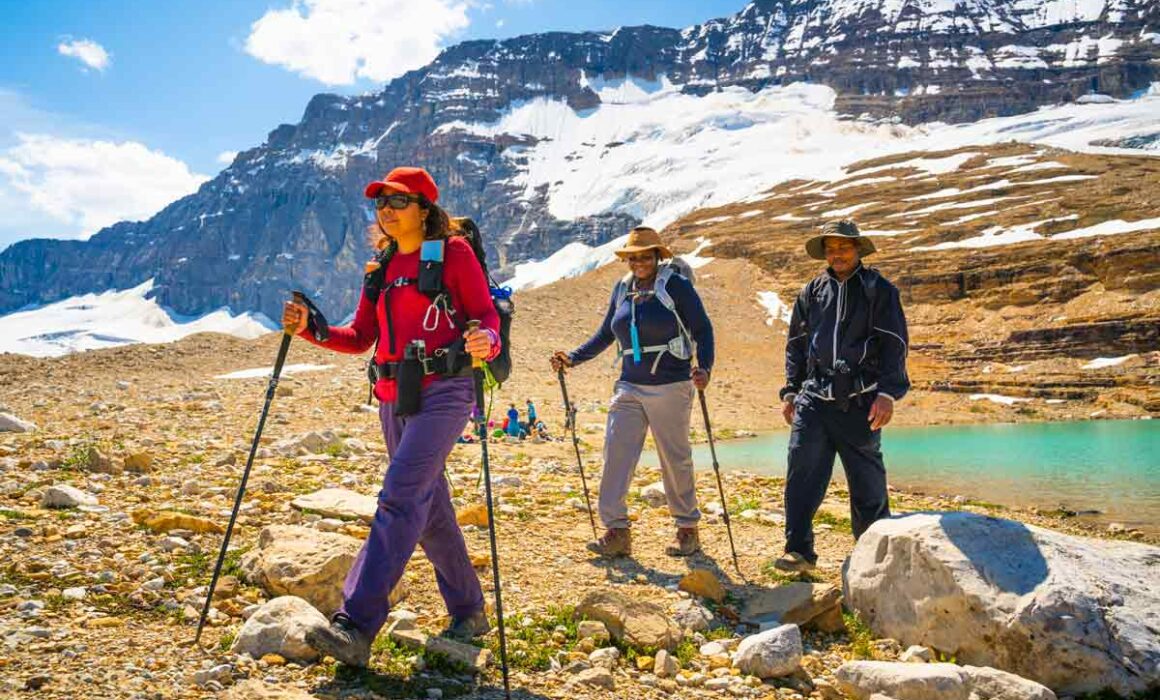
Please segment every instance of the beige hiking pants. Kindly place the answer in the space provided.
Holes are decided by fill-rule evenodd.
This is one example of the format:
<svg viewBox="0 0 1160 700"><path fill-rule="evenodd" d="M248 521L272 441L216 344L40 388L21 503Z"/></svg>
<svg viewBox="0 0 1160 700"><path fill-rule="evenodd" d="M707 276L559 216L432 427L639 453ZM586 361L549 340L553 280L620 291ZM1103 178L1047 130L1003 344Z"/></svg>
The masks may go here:
<svg viewBox="0 0 1160 700"><path fill-rule="evenodd" d="M645 442L646 430L651 430L657 448L665 492L670 512L679 527L695 527L701 516L697 502L691 444L689 438L690 416L695 390L690 380L661 385L645 385L616 381L608 415L603 457L604 464L599 497L599 515L607 528L624 528L629 526L626 497Z"/></svg>

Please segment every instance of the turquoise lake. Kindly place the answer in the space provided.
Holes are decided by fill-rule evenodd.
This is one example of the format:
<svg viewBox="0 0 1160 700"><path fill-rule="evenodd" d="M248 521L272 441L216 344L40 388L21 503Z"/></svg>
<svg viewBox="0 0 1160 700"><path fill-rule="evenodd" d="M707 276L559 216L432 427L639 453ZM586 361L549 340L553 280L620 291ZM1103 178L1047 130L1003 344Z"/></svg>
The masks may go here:
<svg viewBox="0 0 1160 700"><path fill-rule="evenodd" d="M890 485L931 494L956 495L1011 506L1066 507L1073 510L1099 510L1102 518L1151 529L1160 528L1160 421L1135 420L889 428L883 430L883 449ZM785 476L788 430L743 440L717 441L717 454L722 470L739 469L779 476ZM712 469L708 444L694 446L694 456L698 469ZM648 451L642 459L642 464L657 465L656 454ZM839 459L834 470L836 481L844 479Z"/></svg>

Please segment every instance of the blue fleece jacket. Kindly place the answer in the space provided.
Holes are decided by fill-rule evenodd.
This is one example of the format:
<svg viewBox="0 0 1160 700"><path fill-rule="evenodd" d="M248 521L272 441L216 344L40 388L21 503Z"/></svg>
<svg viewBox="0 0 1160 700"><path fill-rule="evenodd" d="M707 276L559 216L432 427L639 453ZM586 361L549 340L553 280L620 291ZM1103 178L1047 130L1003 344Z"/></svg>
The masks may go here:
<svg viewBox="0 0 1160 700"><path fill-rule="evenodd" d="M624 349L632 348L630 329L632 314L632 305L636 302L636 320L640 345L644 347L663 345L679 335L679 327L675 316L653 295L638 303L628 296L618 303L618 294L614 288L604 320L592 337L569 355L575 365L595 358L615 341ZM714 340L712 326L700 298L691 282L683 276L675 274L669 278L666 289L676 306L676 310L696 345L696 356L699 367L711 372L714 360ZM659 385L690 380L691 360L681 360L669 353L663 354L653 374L652 369L657 356L653 353L646 353L638 364L631 355L623 358L620 380L640 385Z"/></svg>

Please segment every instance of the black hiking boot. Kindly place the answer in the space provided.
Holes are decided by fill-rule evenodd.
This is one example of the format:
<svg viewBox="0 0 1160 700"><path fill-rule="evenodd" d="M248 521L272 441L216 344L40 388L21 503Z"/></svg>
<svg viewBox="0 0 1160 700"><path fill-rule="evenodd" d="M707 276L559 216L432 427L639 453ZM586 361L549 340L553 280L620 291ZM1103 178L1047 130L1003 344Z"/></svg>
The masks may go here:
<svg viewBox="0 0 1160 700"><path fill-rule="evenodd" d="M346 665L359 668L366 668L371 654L371 640L359 631L348 617L340 614L335 616L329 625L312 627L305 632L305 642L324 656L329 656Z"/></svg>
<svg viewBox="0 0 1160 700"><path fill-rule="evenodd" d="M466 643L473 639L487 634L491 628L485 611L482 609L466 617L453 618L449 625L439 636Z"/></svg>

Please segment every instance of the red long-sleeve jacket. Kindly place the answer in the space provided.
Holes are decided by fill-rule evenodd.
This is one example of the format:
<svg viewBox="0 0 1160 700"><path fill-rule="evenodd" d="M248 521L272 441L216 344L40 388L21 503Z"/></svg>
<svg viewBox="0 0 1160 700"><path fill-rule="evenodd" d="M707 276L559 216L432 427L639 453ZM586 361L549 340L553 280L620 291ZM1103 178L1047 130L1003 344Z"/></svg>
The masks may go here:
<svg viewBox="0 0 1160 700"><path fill-rule="evenodd" d="M419 251L395 254L387 266L384 288L375 307L362 293L352 323L345 326L331 326L327 342L317 342L307 328L300 335L314 344L340 352L355 354L364 352L381 337L375 356L375 363L402 361L404 348L413 340L420 339L425 342L428 353L451 344L462 335L461 327L465 327L468 320L480 320L482 328L489 332L493 343L491 359L500 352L499 318L490 297L487 281L470 245L463 238L451 237L445 244L443 280L451 298L451 307L456 310L456 318L450 321L445 313L440 309L435 327L432 331L424 330L424 320L431 305L431 299L419 291L414 284L398 287L389 286L400 277L417 279L420 259ZM395 380L382 379L375 384L374 393L380 401L389 402L396 401ZM391 353L386 318L386 303L391 303L391 315L395 338L395 351ZM438 374L424 377L423 387L440 378Z"/></svg>

